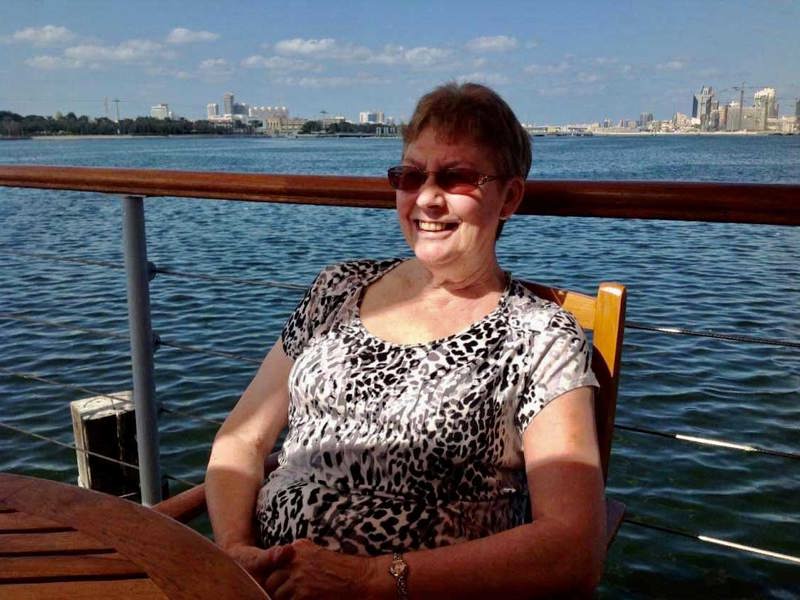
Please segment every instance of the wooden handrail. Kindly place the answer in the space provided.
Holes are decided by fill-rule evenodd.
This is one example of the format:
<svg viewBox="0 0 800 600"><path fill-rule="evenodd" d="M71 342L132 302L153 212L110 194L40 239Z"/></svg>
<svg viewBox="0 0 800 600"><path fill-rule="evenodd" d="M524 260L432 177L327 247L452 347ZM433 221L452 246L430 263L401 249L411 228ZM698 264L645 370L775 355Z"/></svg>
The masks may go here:
<svg viewBox="0 0 800 600"><path fill-rule="evenodd" d="M525 199L518 213L523 214L565 216L679 220L784 225L800 225L800 185L615 181L527 180ZM384 177L367 177L263 174L106 168L2 165L0 169L0 186L69 190L147 196L165 196L382 208L393 208L395 195Z"/></svg>

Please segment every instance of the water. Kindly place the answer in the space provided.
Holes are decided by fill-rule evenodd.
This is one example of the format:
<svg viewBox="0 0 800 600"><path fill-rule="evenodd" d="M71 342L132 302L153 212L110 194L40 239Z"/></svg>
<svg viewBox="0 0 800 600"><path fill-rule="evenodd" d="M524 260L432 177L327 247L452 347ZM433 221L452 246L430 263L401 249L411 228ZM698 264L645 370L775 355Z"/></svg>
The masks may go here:
<svg viewBox="0 0 800 600"><path fill-rule="evenodd" d="M619 280L629 287L629 321L796 340L800 337L800 228L604 219L519 217L509 223L499 244L500 262L517 276L591 292L601 280ZM797 350L627 330L617 422L727 440L786 451L798 450L800 363ZM146 200L149 258L163 268L252 279L271 279L307 284L323 265L339 260L409 254L390 211L160 198ZM608 489L638 519L800 556L797 462L619 431L615 436ZM118 198L96 194L0 188L0 310L87 328L125 333L127 325L124 271L37 259L20 253L44 253L121 263L121 204ZM398 140L300 140L175 138L31 141L0 144L0 162L231 171L379 175L399 158ZM800 183L800 137L535 138L533 177L576 179L650 179ZM659 597L798 598L800 568L625 524L610 552L602 597ZM164 340L233 352L257 359L274 340L301 292L202 281L159 275L151 284L154 328ZM0 367L109 392L130 389L128 343L0 319ZM161 348L156 355L157 392L166 407L222 420L254 373L254 364ZM0 421L72 443L68 402L87 394L0 373ZM165 412L161 422L163 468L173 476L200 481L215 425ZM73 451L4 430L0 435L0 469L69 481L77 479Z"/></svg>

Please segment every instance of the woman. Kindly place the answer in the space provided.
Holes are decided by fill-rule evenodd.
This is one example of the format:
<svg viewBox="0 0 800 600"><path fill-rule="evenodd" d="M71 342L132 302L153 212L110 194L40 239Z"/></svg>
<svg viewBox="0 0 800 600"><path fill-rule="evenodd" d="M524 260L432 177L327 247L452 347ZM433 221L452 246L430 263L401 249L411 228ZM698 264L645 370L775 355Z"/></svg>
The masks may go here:
<svg viewBox="0 0 800 600"><path fill-rule="evenodd" d="M485 86L447 84L422 97L405 132L402 165L389 170L402 231L415 256L411 260L360 261L327 267L316 279L214 441L206 482L209 511L217 542L257 578L274 598L401 598L536 597L593 590L601 574L604 551L603 485L594 427L591 372L585 338L571 315L540 299L499 268L494 245L503 223L520 205L531 160L529 137L505 102ZM285 425L289 426L278 467L262 486L264 461ZM529 509L534 521L524 522Z"/></svg>

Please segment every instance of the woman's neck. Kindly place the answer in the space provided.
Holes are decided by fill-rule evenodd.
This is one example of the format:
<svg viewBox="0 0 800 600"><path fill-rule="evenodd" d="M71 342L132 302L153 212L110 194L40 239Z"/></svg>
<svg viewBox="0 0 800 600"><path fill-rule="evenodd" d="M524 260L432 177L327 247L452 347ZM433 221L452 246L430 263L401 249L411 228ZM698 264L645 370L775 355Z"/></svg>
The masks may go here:
<svg viewBox="0 0 800 600"><path fill-rule="evenodd" d="M422 282L419 294L437 296L442 294L467 298L480 298L490 293L502 292L506 285L506 274L499 266L495 260L485 262L474 265L460 265L452 267L430 267L424 264L417 259L412 259L409 263L409 268L417 277L417 281Z"/></svg>

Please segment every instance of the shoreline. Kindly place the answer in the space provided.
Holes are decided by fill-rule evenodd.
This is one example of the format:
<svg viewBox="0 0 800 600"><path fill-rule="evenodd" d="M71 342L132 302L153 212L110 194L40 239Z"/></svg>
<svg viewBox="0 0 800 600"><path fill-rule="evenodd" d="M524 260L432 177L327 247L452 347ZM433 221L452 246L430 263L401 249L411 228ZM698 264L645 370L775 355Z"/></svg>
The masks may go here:
<svg viewBox="0 0 800 600"><path fill-rule="evenodd" d="M220 139L245 138L252 139L346 139L399 139L398 136L327 136L307 135L279 137L255 135L226 135L204 134L169 135L131 135L80 134L55 136L45 135L34 135L22 137L8 137L0 136L0 141L19 141L30 140L41 141L114 140L191 138ZM768 137L775 136L780 137L800 135L800 133L766 132L737 131L733 132L654 132L632 131L592 131L589 135L560 134L530 135L531 138L555 138L627 137L697 137L701 136L724 137Z"/></svg>
<svg viewBox="0 0 800 600"><path fill-rule="evenodd" d="M683 136L687 137L702 136L717 136L724 137L733 136L754 137L785 136L800 135L796 133L788 133L769 131L718 131L666 132L656 132L634 131L630 132L620 131L602 131L592 130L592 136L573 136L577 137L608 136L646 136L650 137L661 136ZM569 137L568 135L563 137Z"/></svg>

